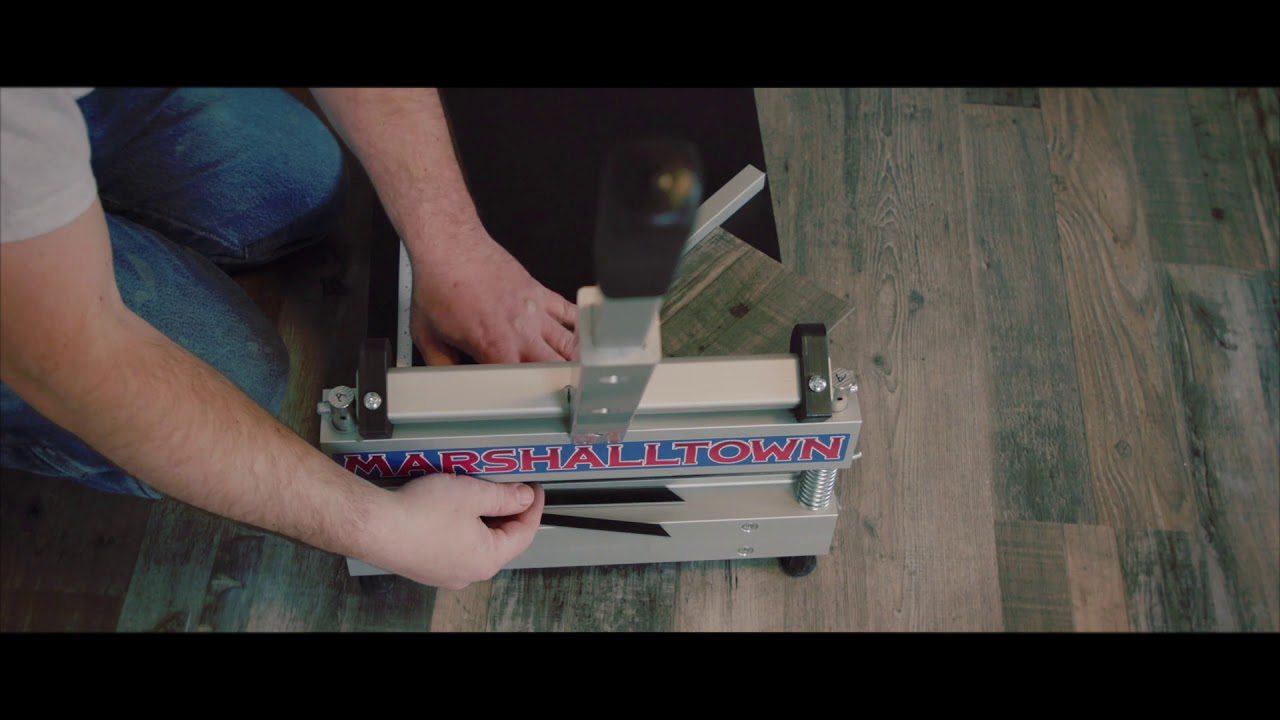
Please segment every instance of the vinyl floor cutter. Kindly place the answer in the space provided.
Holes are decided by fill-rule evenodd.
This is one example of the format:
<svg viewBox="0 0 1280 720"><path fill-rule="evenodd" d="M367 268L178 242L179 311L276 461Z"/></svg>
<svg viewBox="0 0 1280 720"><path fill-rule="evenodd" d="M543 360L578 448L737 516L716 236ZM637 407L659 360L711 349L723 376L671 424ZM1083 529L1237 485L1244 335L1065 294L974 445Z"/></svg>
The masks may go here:
<svg viewBox="0 0 1280 720"><path fill-rule="evenodd" d="M793 328L789 354L663 359L658 315L683 253L763 187L764 174L750 167L702 204L702 171L696 147L675 140L633 141L611 152L603 171L594 250L598 284L578 291L580 361L497 365L413 366L407 320L411 283L402 246L399 337L394 352L389 338L364 341L355 384L323 390L320 448L354 474L385 487L397 486L414 476L436 472L466 474L496 482L537 482L547 491L544 519L532 546L507 569L779 557L784 572L806 576L830 550L839 510L834 494L838 471L856 460L861 417L852 374L831 367L827 330L823 324L799 324ZM349 558L348 569L355 576L388 574L377 567Z"/></svg>

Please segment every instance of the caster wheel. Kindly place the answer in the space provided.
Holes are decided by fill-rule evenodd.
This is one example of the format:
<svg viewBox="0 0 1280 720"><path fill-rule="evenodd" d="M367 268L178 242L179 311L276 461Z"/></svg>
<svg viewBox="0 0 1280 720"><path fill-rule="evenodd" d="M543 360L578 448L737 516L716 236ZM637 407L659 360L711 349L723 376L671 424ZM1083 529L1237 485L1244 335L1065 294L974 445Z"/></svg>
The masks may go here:
<svg viewBox="0 0 1280 720"><path fill-rule="evenodd" d="M811 556L797 556L780 558L780 564L784 572L791 577L803 577L809 575L816 569L817 563L817 556L809 555Z"/></svg>

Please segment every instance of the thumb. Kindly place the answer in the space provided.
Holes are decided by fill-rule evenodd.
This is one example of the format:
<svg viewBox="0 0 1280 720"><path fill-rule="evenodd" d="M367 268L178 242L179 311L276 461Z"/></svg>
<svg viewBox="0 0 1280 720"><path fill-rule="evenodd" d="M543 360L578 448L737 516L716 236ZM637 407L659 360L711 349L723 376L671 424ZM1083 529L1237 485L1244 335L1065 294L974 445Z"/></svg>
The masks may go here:
<svg viewBox="0 0 1280 720"><path fill-rule="evenodd" d="M497 483L477 479L473 496L475 502L473 508L479 516L499 518L515 515L527 509L534 500L535 494L531 487L523 483Z"/></svg>

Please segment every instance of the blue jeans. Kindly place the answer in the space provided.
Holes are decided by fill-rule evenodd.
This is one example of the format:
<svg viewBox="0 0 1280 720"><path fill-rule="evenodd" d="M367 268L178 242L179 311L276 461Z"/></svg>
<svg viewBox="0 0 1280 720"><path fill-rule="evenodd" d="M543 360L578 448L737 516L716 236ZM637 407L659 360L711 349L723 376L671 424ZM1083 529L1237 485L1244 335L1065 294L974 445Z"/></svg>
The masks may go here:
<svg viewBox="0 0 1280 720"><path fill-rule="evenodd" d="M289 358L279 333L226 271L260 265L324 237L338 222L345 194L346 170L338 141L311 111L281 90L257 88L215 89L103 89L97 89L79 101L90 135L93 168L110 232L116 281L125 304L162 333L218 370L274 416L281 409L289 376ZM120 469L77 438L43 417L8 387L0 383L0 465L42 475L72 479L104 491L159 498L161 494Z"/></svg>

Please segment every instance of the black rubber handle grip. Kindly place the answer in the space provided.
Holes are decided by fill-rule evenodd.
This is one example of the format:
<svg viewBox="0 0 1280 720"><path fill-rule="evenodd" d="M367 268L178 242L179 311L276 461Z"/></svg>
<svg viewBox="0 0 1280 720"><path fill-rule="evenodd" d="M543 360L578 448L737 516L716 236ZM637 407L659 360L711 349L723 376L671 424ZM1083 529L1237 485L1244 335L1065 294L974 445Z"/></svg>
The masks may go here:
<svg viewBox="0 0 1280 720"><path fill-rule="evenodd" d="M664 295L672 283L683 246L689 238L702 197L702 167L698 152L691 143L666 139L635 140L613 150L606 159L599 199L597 230L594 252L598 286L608 298L653 297Z"/></svg>

